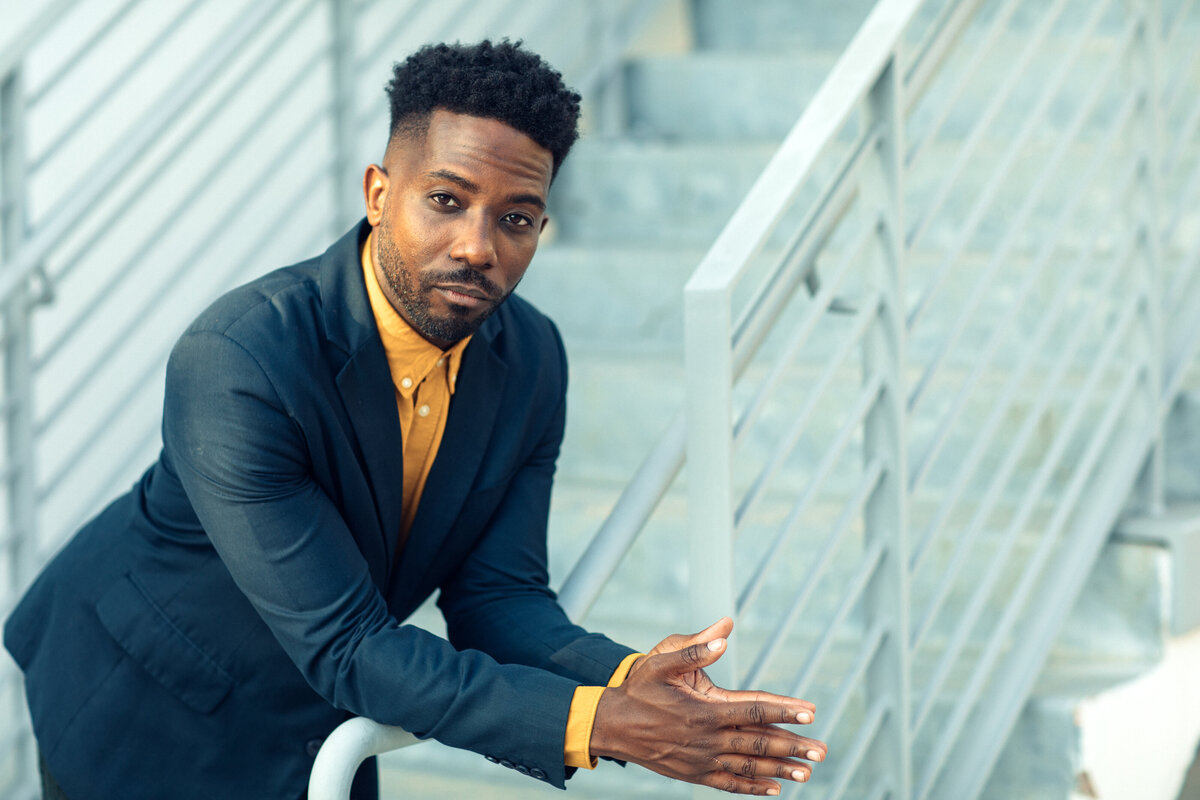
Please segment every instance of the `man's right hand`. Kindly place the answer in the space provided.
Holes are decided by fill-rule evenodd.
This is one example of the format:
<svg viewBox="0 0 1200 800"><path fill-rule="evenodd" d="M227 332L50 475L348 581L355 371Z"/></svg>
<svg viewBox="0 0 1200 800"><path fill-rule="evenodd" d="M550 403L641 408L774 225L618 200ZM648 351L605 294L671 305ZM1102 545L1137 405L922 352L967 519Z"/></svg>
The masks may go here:
<svg viewBox="0 0 1200 800"><path fill-rule="evenodd" d="M811 775L811 762L825 759L827 751L824 743L781 728L780 724L811 723L816 709L808 701L756 691L729 691L713 685L702 670L723 655L732 623L727 617L697 635L668 637L635 665L622 685L605 689L597 709L590 744L591 754L632 762L669 777L741 794L776 795L781 788L774 778L805 782Z"/></svg>

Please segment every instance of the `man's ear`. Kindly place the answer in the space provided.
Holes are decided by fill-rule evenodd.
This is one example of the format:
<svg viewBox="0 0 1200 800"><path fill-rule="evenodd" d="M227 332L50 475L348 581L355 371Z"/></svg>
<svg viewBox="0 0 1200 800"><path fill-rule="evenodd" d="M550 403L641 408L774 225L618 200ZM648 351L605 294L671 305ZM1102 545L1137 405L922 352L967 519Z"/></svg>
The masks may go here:
<svg viewBox="0 0 1200 800"><path fill-rule="evenodd" d="M370 164L364 172L363 183L364 200L367 220L372 227L377 227L382 219L383 209L389 186L389 180L386 170L378 164Z"/></svg>
<svg viewBox="0 0 1200 800"><path fill-rule="evenodd" d="M546 227L549 222L550 218L548 214L543 214L543 216L540 227L539 231L539 235L544 232Z"/></svg>

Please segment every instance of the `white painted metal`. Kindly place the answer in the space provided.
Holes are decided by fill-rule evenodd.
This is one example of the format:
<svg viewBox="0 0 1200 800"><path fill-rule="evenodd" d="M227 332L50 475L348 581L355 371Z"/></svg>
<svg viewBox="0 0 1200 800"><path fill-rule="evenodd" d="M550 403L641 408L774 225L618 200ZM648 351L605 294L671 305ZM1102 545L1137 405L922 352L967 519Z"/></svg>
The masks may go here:
<svg viewBox="0 0 1200 800"><path fill-rule="evenodd" d="M344 800L349 797L351 785L358 767L369 757L416 744L423 741L399 727L382 725L362 717L355 717L339 725L326 739L316 757L308 786L308 800Z"/></svg>
<svg viewBox="0 0 1200 800"><path fill-rule="evenodd" d="M921 193L910 184L935 155L940 131L955 124L952 107L1010 31L1016 3L999 0L947 0L921 43L910 50L904 35L923 4L917 0L880 1L688 282L685 294L687 409L665 432L563 586L560 597L572 618L585 615L688 459L690 621L699 627L726 613L771 615L772 629L743 677L728 655L713 673L718 682L733 685L768 679L800 629L814 641L791 684L814 692L835 653L845 668L821 706L819 733L842 747L801 795L966 799L978 796L1064 617L1139 473L1151 508L1161 496L1159 429L1200 347L1200 241L1187 240L1200 189L1200 165L1165 185L1195 157L1200 104L1189 106L1187 75L1197 55L1183 47L1196 3L1180 3L1165 35L1158 0L1092 4L1086 20L1063 15L1066 1L1040 8L960 147ZM32 556L34 436L50 431L96 370L84 366L80 382L35 425L28 417L33 376L71 343L61 338L29 362L27 318L40 266L69 229L87 219L106 230L120 215L91 210L171 126L172 119L268 21L309 10L280 0L260 5L197 63L196 79L175 87L183 102L150 113L72 192L57 216L31 230L13 224L26 158L12 149L21 136L19 70L27 42L0 54L4 94L4 265L0 280L5 322L7 567L14 582L29 576L12 555ZM377 68L398 37L420 27L439 39L469 5L400 4L385 23L364 29L349 19L379 6L331 0L335 99L332 158L316 159L302 201L312 202L323 182L348 170L359 130L382 125L383 112L356 109L349 74ZM792 358L822 336L834 310L854 312L828 358L769 438L777 447L743 477L733 469L780 403ZM947 251L937 249L933 234L1010 98L1023 90L1036 101L971 194ZM331 780L339 798L361 759L412 738L365 720L353 720L323 748L313 781ZM608 5L579 51L586 90L612 76L624 44L653 4ZM1061 87L1083 98L1027 183L1012 178L1034 135L1042 135ZM823 504L832 509L796 583L781 593L771 586L782 553ZM1038 203L1065 182L1074 189L1055 211L1055 231L1037 242L1017 288L996 289L998 278L1027 256L1021 236L1047 212ZM1013 292L982 347L968 346L968 330L995 292ZM1099 40L1114 56L1083 88L1071 83L1072 64ZM1098 143L1082 140L1103 92L1115 84L1125 90ZM1007 598L991 598L1020 536L1032 540ZM791 479L793 453L819 434L824 442L785 497L778 484ZM987 570L967 566L994 526L1001 529ZM914 710L912 670L917 653L934 664ZM972 237L997 215L1002 222L987 253L973 253ZM1028 74L1059 31L1056 66L1041 77ZM788 513L763 536L755 518L769 502ZM1104 192L1129 199L1121 214L1094 211ZM972 270L966 293L951 300L943 284ZM971 632L984 613L998 621L978 648ZM739 565L735 539L757 546L751 570ZM758 257L787 241L756 287ZM910 264L933 253L937 267L916 282ZM1076 147L1091 148L1085 170L1065 174ZM57 471L40 485L45 500L66 480ZM963 374L955 393L939 384L951 366ZM792 205L815 183L816 202L797 213ZM937 321L933 344L918 352L914 343ZM231 259L231 280L259 242ZM972 57L954 61L970 27ZM355 36L372 39L350 67ZM116 459L135 458L152 429ZM937 106L917 125L927 89ZM1040 300L1037 322L1023 321L1024 308ZM820 587L834 575L842 582L832 598ZM977 420L967 415L982 396L990 403ZM924 606L913 608L912 587L921 582ZM995 526L988 517L1006 504L1006 523ZM917 501L933 508L916 529ZM321 68L310 60L284 82ZM142 384L156 369L151 363L132 376ZM951 674L967 674L967 686L949 688ZM861 345L861 370L846 368ZM932 756L914 757L921 736ZM513 4L497 3L488 14L503 15ZM847 416L822 417L833 404ZM53 275L65 280L74 258ZM949 616L946 637L934 624ZM145 247L166 233L155 227Z"/></svg>

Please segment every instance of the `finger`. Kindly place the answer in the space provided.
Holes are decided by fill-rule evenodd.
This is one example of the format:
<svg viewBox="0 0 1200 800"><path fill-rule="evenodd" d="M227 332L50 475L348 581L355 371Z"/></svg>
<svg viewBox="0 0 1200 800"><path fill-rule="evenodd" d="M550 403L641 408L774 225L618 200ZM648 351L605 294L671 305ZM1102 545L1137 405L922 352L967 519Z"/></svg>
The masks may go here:
<svg viewBox="0 0 1200 800"><path fill-rule="evenodd" d="M783 698L777 701L768 696L764 697L756 694L754 699L736 700L725 700L715 696L711 692L706 696L710 701L718 704L727 724L737 726L748 726L782 724L811 724L815 711L811 704L789 698Z"/></svg>
<svg viewBox="0 0 1200 800"><path fill-rule="evenodd" d="M698 633L688 635L680 634L672 634L664 639L647 653L651 655L678 651L694 644L704 644L716 638L727 638L732 631L733 625L732 618L724 617Z"/></svg>
<svg viewBox="0 0 1200 800"><path fill-rule="evenodd" d="M666 667L669 671L677 675L684 675L709 666L717 661L724 652L727 646L727 640L723 638L717 638L704 643L694 643L673 653L663 655L658 657L664 659Z"/></svg>
<svg viewBox="0 0 1200 800"><path fill-rule="evenodd" d="M803 759L814 762L824 761L828 752L827 745L819 740L797 735L784 729L771 726L752 727L729 730L719 741L718 746L730 753L746 756L767 757L778 759Z"/></svg>
<svg viewBox="0 0 1200 800"><path fill-rule="evenodd" d="M781 786L773 780L747 778L730 771L722 770L708 773L696 782L728 793L752 795L780 795Z"/></svg>
<svg viewBox="0 0 1200 800"><path fill-rule="evenodd" d="M807 724L812 722L815 718L815 705L807 700L754 690L728 690L714 686L707 693L710 698L725 702L760 702L788 708L789 712L784 714L784 718L768 720L770 722L791 724L796 723ZM808 719L801 719L791 714L798 715L802 712L808 712Z"/></svg>
<svg viewBox="0 0 1200 800"><path fill-rule="evenodd" d="M807 782L812 776L812 765L803 762L750 756L743 754L731 753L718 756L717 761L725 771L742 777L754 779L772 778L797 782Z"/></svg>

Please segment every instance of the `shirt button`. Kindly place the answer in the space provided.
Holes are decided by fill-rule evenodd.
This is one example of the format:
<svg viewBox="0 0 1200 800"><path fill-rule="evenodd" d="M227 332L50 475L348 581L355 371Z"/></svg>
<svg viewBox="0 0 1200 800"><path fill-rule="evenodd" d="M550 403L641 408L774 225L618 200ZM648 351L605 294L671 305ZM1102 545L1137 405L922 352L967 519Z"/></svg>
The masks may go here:
<svg viewBox="0 0 1200 800"><path fill-rule="evenodd" d="M402 387L403 388L407 389L412 387L413 383L412 379L408 377L404 377L400 382Z"/></svg>
<svg viewBox="0 0 1200 800"><path fill-rule="evenodd" d="M444 365L445 361L444 357L437 359L436 366L440 367Z"/></svg>
<svg viewBox="0 0 1200 800"><path fill-rule="evenodd" d="M422 417L426 417L430 412L430 405L422 405L418 410L418 414Z"/></svg>

